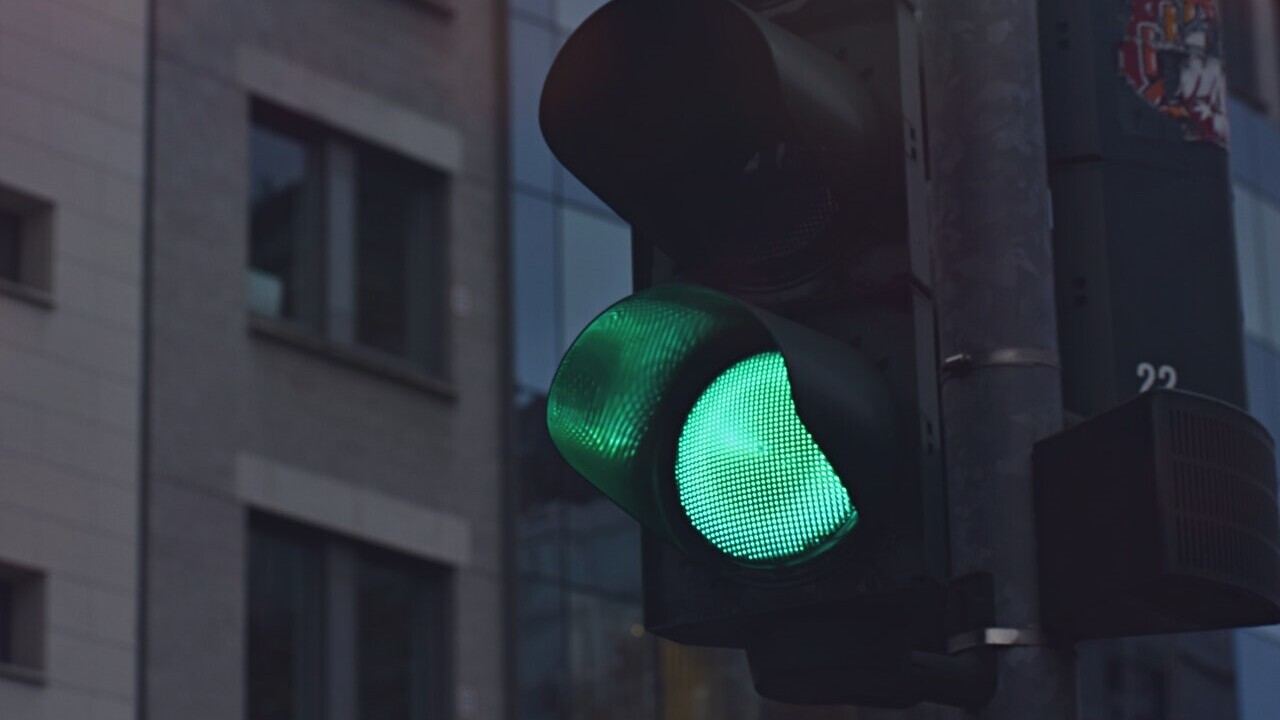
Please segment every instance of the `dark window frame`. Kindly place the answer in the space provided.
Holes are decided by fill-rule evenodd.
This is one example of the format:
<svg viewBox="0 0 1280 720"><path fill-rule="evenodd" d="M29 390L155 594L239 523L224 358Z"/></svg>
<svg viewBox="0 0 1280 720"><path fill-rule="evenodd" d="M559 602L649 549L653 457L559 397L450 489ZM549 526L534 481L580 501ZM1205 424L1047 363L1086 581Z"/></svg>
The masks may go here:
<svg viewBox="0 0 1280 720"><path fill-rule="evenodd" d="M452 710L453 655L453 572L446 566L258 511L250 511L247 523L249 539L246 562L246 615L252 617L254 546L264 538L308 548L320 556L320 598L316 606L320 631L312 697L298 704L308 710L297 717L335 718L364 716L360 691L362 668L366 666L358 651L361 646L360 577L369 568L388 568L407 577L422 601L413 605L415 631L414 651L426 654L413 690L412 712L408 720L449 717ZM247 678L246 718L255 718L252 676ZM252 674L251 638L246 638L246 675Z"/></svg>
<svg viewBox="0 0 1280 720"><path fill-rule="evenodd" d="M1253 33L1255 13L1251 0L1222 0L1219 5L1220 14L1219 33L1220 41L1223 45L1222 56L1227 76L1228 90L1232 95L1257 107L1262 107L1260 80L1257 65L1257 46Z"/></svg>
<svg viewBox="0 0 1280 720"><path fill-rule="evenodd" d="M326 138L316 125L292 113L266 104L253 103L250 130L249 166L250 182L254 180L255 162L251 137L260 129L282 138L294 141L303 146L309 157L304 180L309 186L303 199L301 237L294 239L304 243L308 242L307 236L318 238L309 241L313 246L313 265L307 268L303 262L294 257L291 270L300 275L313 275L307 279L314 283L319 294L316 300L314 324L309 324L308 319L281 315L273 319L304 332L323 335L326 331L323 309L323 288L328 284L328 271L324 252L330 233L324 211L328 204L326 176L327 170L324 150ZM254 189L250 187L250 211L247 216L248 262L247 270L255 270L253 257L255 234L252 200Z"/></svg>
<svg viewBox="0 0 1280 720"><path fill-rule="evenodd" d="M4 578L0 578L0 665L11 664L13 655L12 636L12 604L13 587L11 582Z"/></svg>
<svg viewBox="0 0 1280 720"><path fill-rule="evenodd" d="M46 573L36 569L0 561L0 583L6 587L0 609L0 640L5 646L0 652L0 678L35 684L44 684L45 678L47 623Z"/></svg>
<svg viewBox="0 0 1280 720"><path fill-rule="evenodd" d="M318 536L286 523L253 519L248 542L246 576L246 718L267 720L278 717L287 709L280 707L281 700L300 717L315 717L322 706L319 695L328 684L322 659L325 654L325 618L328 612L323 591L326 581L323 540ZM311 617L291 617L287 667L280 661L278 648L259 644L272 642L257 633L258 613L268 611L255 602L260 599L272 600L278 598L260 597L259 593L270 593L270 589L259 586L259 563L270 563L277 572L267 579L273 583L281 582L280 561L286 552L291 553L292 571L307 571L297 560L308 561L302 554L313 553L314 569L313 587L302 588L316 593L314 605L301 609L301 613L311 612ZM287 677L289 682L288 688L274 687L262 681ZM299 630L310 633L311 637L292 637ZM266 660L266 669L257 667L256 659ZM265 697L258 695L260 688L275 695Z"/></svg>
<svg viewBox="0 0 1280 720"><path fill-rule="evenodd" d="M452 328L448 304L450 276L449 200L452 186L445 172L258 98L251 100L249 134L261 129L298 141L316 160L305 182L315 186L308 194L301 235L309 236L314 256L302 269L316 288L314 319L257 312L250 306L250 328L257 333L329 355L345 363L452 397L451 374ZM405 345L401 351L377 347L361 339L365 330L361 323L362 298L360 284L362 253L360 196L368 190L363 184L364 169L389 165L414 178L420 202L404 205L416 209L424 219L420 228L403 236L406 254L416 247L420 261L414 277L405 278L401 302L406 321L399 329ZM254 214L251 206L248 213L246 275L254 271ZM339 277L330 259L344 248L349 254L349 267ZM332 219L338 202L349 215L349 227L340 230ZM350 294L343 312L334 312L335 303L341 305L339 286ZM254 178L255 161L250 147L249 176ZM339 179L349 184L346 191L338 191ZM351 167L341 168L344 156Z"/></svg>
<svg viewBox="0 0 1280 720"><path fill-rule="evenodd" d="M47 308L52 306L53 218L53 203L9 187L0 186L0 222L11 225L14 245L10 250L18 255L14 260L15 267L13 273L0 273L0 294Z"/></svg>

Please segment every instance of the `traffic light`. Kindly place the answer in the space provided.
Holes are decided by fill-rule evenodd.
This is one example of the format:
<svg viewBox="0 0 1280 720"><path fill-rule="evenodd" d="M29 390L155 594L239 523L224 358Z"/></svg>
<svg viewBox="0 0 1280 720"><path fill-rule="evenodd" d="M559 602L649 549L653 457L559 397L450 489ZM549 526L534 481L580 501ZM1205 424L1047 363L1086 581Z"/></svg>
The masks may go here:
<svg viewBox="0 0 1280 720"><path fill-rule="evenodd" d="M748 569L783 569L815 562L841 542L892 488L898 438L894 405L884 381L859 355L829 338L708 289L689 285L662 285L623 299L592 322L565 355L548 396L548 424L552 439L567 462L650 530L686 553Z"/></svg>
<svg viewBox="0 0 1280 720"><path fill-rule="evenodd" d="M570 35L547 76L540 112L543 134L563 165L632 226L636 293L603 310L568 349L548 393L547 421L552 440L569 465L642 524L646 627L675 642L745 649L759 693L786 702L906 706L925 700L975 707L985 701L995 682L985 658L946 655L947 609L959 605L949 587L927 228L917 31L913 7L900 0L779 4L754 9L729 0L611 0Z"/></svg>

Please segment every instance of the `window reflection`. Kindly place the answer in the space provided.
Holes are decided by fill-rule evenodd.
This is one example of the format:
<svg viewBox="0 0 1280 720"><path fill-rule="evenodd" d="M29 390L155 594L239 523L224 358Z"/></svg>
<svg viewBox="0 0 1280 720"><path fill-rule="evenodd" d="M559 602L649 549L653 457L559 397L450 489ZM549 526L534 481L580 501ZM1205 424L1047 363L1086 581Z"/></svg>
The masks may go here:
<svg viewBox="0 0 1280 720"><path fill-rule="evenodd" d="M357 643L358 702L360 717L369 720L423 720L428 717L428 694L432 617L439 615L441 611L428 583L411 569L379 556L366 554L361 563L358 575L357 606Z"/></svg>
<svg viewBox="0 0 1280 720"><path fill-rule="evenodd" d="M549 194L553 191L555 161L543 138L538 122L538 109L542 86L551 65L555 43L554 36L545 23L536 23L514 15L509 24L511 49L509 68L511 80L510 114L511 172L515 182Z"/></svg>
<svg viewBox="0 0 1280 720"><path fill-rule="evenodd" d="M449 575L444 568L416 558L361 543L281 519L255 513L250 520L247 645L247 717L251 720L316 720L350 718L365 720L425 720L439 716L448 707L447 682L449 665L447 592Z"/></svg>
<svg viewBox="0 0 1280 720"><path fill-rule="evenodd" d="M321 682L320 652L323 629L321 551L318 545L302 537L271 528L255 527L250 536L249 560L248 641L248 717L252 720L307 720L318 717Z"/></svg>
<svg viewBox="0 0 1280 720"><path fill-rule="evenodd" d="M12 662L11 626L13 621L12 602L12 587L10 583L0 578L0 664L8 664Z"/></svg>
<svg viewBox="0 0 1280 720"><path fill-rule="evenodd" d="M546 393L558 361L556 294L555 210L552 202L523 193L514 193L512 211L512 249L513 255L512 278L515 380L519 387L541 393Z"/></svg>
<svg viewBox="0 0 1280 720"><path fill-rule="evenodd" d="M642 624L642 613L638 602L621 602L596 594L575 592L570 595L569 609L571 620L569 640L569 662L572 692L570 717L579 720L645 720L655 716L655 679L652 673L654 645L632 630Z"/></svg>
<svg viewBox="0 0 1280 720"><path fill-rule="evenodd" d="M21 281L22 277L21 257L22 253L22 220L19 215L0 209L0 279L16 282Z"/></svg>
<svg viewBox="0 0 1280 720"><path fill-rule="evenodd" d="M526 720L559 720L565 716L562 710L566 699L562 690L567 662L566 641L566 614L565 589L557 583L522 578L518 580L519 615L518 667L519 677L519 716Z"/></svg>
<svg viewBox="0 0 1280 720"><path fill-rule="evenodd" d="M250 188L251 220L249 299L252 311L268 316L315 321L319 307L308 308L303 298L318 279L308 277L304 263L305 243L317 221L319 187L315 151L303 140L258 123L251 129L250 144L251 167Z"/></svg>
<svg viewBox="0 0 1280 720"><path fill-rule="evenodd" d="M751 685L743 680L749 677L745 654L736 650L684 646L659 639L657 643L660 660L660 673L663 701L663 718L693 717L698 718L734 718L738 720L757 720L760 716L760 704Z"/></svg>
<svg viewBox="0 0 1280 720"><path fill-rule="evenodd" d="M403 357L438 374L441 353L434 351L444 331L432 323L441 313L434 307L442 275L436 244L432 242L434 234L433 202L434 182L430 174L412 164L382 152L367 149L359 158L356 203L356 338L360 344L387 354Z"/></svg>
<svg viewBox="0 0 1280 720"><path fill-rule="evenodd" d="M447 370L444 288L448 282L444 264L447 226L443 221L448 183L443 173L279 108L255 102L250 139L250 237L248 279L249 311L260 317L287 321L291 330L300 330L344 350L350 348L379 362L401 362L430 376L443 377Z"/></svg>
<svg viewBox="0 0 1280 720"><path fill-rule="evenodd" d="M559 214L562 232L560 261L562 328L561 352L574 340L579 332L597 315L610 305L631 293L632 285L630 229L626 224L596 213L588 212L563 205Z"/></svg>

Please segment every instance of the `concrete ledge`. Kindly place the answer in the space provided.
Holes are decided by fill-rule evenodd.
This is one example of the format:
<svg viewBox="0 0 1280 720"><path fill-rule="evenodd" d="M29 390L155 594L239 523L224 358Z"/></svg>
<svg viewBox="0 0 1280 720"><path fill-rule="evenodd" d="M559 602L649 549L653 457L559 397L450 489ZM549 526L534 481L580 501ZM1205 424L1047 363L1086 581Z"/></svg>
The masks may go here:
<svg viewBox="0 0 1280 720"><path fill-rule="evenodd" d="M382 493L353 486L342 481L306 471L252 454L240 453L236 459L234 486L237 499L249 506L441 563L457 567L469 565L472 552L472 530L470 522L456 515L420 506Z"/></svg>
<svg viewBox="0 0 1280 720"><path fill-rule="evenodd" d="M348 85L335 81L303 66L252 47L241 47L237 54L237 77L241 85L250 93L303 114L314 117L331 126L401 153L408 157L449 174L457 174L462 168L464 145L461 134L455 127L439 122Z"/></svg>

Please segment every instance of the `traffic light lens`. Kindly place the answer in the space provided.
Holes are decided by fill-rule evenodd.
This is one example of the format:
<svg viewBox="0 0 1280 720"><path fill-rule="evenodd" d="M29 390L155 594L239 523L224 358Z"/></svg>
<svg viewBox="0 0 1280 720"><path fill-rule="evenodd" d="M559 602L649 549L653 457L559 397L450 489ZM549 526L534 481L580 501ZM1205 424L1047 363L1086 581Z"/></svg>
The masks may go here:
<svg viewBox="0 0 1280 720"><path fill-rule="evenodd" d="M858 517L847 490L797 414L783 356L777 351L761 353L741 360L716 377L702 393L688 415L677 444L675 476L680 502L692 524L712 545L728 555L746 563L786 564L809 559L851 528Z"/></svg>

